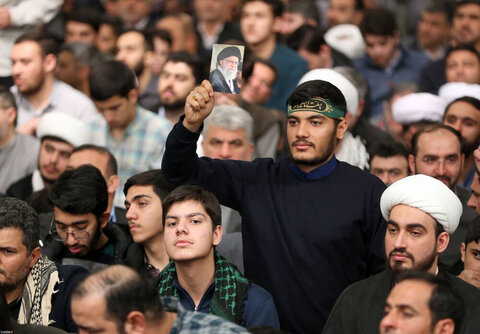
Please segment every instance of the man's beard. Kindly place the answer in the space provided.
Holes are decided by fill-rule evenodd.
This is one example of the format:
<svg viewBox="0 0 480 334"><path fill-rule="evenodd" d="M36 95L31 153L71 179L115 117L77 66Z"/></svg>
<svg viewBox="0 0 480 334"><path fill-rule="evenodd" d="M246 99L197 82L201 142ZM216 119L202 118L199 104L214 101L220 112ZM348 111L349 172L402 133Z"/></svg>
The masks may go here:
<svg viewBox="0 0 480 334"><path fill-rule="evenodd" d="M438 175L436 174L431 176L440 181L443 183L442 179L443 181L444 179L447 183L447 185L452 191L456 192L455 188L461 176L461 170L459 170L459 172L457 176L456 176L454 180L449 176L447 175ZM418 169L416 162L416 158L415 161L415 169L417 172L416 174L423 174L418 172Z"/></svg>
<svg viewBox="0 0 480 334"><path fill-rule="evenodd" d="M19 272L12 274L9 276L6 275L6 272L0 269L0 273L4 276L5 276L5 281L0 281L0 289L4 292L9 292L13 291L25 283L30 272L29 268L28 267L28 256L27 259L25 263L22 267Z"/></svg>
<svg viewBox="0 0 480 334"><path fill-rule="evenodd" d="M426 271L430 270L435 261L437 257L437 251L436 253L437 245L436 240L434 247L432 251L426 258L421 261L417 262L414 257L411 253L402 248L396 248L391 251L390 252L386 258L387 265L389 270L391 270L392 274L393 281L396 282L396 278L403 272L407 270ZM391 258L393 257L393 253L399 253L404 254L411 260L412 264L412 268L407 268L403 267L403 262L396 262L391 265Z"/></svg>
<svg viewBox="0 0 480 334"><path fill-rule="evenodd" d="M143 61L141 61L133 68L134 72L137 77L138 78L143 72L145 68Z"/></svg>
<svg viewBox="0 0 480 334"><path fill-rule="evenodd" d="M185 107L185 103L186 97L183 99L178 99L173 101L169 103L164 103L160 97L160 104L164 107L166 111L173 110L177 110L181 109L183 110L184 105Z"/></svg>
<svg viewBox="0 0 480 334"><path fill-rule="evenodd" d="M478 136L475 141L469 142L471 143L465 141L464 146L465 157L468 157L472 155L475 150L479 147L480 141L480 136Z"/></svg>
<svg viewBox="0 0 480 334"><path fill-rule="evenodd" d="M298 159L293 157L292 152L292 147L294 143L301 142L307 142L311 144L313 149L315 150L316 144L309 141L300 139L293 142L291 145L289 153L292 160L295 164L302 166L317 166L321 165L326 162L330 157L335 149L336 135L336 126L332 132L332 133L328 142L328 146L326 148L325 152L321 152L319 156L316 156L310 159Z"/></svg>
<svg viewBox="0 0 480 334"><path fill-rule="evenodd" d="M224 63L224 66L219 66L219 69L226 81L233 80L235 79L237 74L237 70L232 70L228 69L226 65Z"/></svg>

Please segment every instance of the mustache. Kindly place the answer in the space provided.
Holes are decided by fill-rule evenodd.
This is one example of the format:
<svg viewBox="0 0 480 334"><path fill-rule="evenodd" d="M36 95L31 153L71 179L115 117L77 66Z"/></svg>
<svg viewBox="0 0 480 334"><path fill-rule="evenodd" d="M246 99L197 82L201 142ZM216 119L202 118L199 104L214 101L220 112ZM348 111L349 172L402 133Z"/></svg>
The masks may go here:
<svg viewBox="0 0 480 334"><path fill-rule="evenodd" d="M388 259L391 260L391 259L394 255L395 254L401 254L406 256L413 261L414 261L414 259L413 255L409 252L408 252L403 248L394 248L394 249L390 251L388 255Z"/></svg>
<svg viewBox="0 0 480 334"><path fill-rule="evenodd" d="M314 147L315 145L311 142L307 140L303 139L299 139L295 141L292 144L292 146L299 144L306 144L310 145Z"/></svg>

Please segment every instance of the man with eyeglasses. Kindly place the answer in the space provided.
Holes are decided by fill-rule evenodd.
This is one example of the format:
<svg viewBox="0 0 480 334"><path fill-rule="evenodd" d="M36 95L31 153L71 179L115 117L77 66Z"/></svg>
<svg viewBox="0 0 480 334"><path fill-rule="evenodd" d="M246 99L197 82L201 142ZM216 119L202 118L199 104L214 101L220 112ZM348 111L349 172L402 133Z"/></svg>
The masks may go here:
<svg viewBox="0 0 480 334"><path fill-rule="evenodd" d="M78 264L94 272L111 264L121 262L125 256L126 250L132 241L126 232L116 224L108 223L109 214L106 210L108 203L107 185L102 175L98 169L90 165L85 165L73 170L66 170L52 187L50 197L54 210L54 219L52 223L52 232L47 238L42 252L52 260L64 264Z"/></svg>
<svg viewBox="0 0 480 334"><path fill-rule="evenodd" d="M242 58L241 55L240 49L234 46L230 46L223 49L218 53L217 60L217 65L215 70L211 72L210 77L210 81L215 92L230 93L236 94L240 93L240 89L237 83L236 79L239 65Z"/></svg>

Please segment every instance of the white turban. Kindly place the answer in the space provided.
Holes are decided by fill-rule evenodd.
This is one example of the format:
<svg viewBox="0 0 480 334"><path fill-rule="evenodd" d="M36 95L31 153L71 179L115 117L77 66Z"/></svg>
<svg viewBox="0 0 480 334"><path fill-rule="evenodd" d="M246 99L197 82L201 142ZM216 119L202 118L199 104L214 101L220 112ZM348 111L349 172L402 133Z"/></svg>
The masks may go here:
<svg viewBox="0 0 480 334"><path fill-rule="evenodd" d="M382 214L385 220L388 221L391 209L397 205L402 204L419 209L433 217L441 225L447 233L452 234L458 226L460 218L462 214L462 205L459 199L452 190L451 190L442 182L432 177L420 174L407 177L395 182L384 191L381 198L380 205Z"/></svg>
<svg viewBox="0 0 480 334"><path fill-rule="evenodd" d="M451 102L458 98L466 96L473 97L480 100L480 85L476 84L469 84L461 82L452 82L444 84L440 87L438 95L446 100L447 104Z"/></svg>
<svg viewBox="0 0 480 334"><path fill-rule="evenodd" d="M41 119L36 132L37 137L41 139L46 136L51 136L59 138L69 143L75 147L90 143L91 139L91 132L86 122L83 121L63 112L47 112Z"/></svg>
<svg viewBox="0 0 480 334"><path fill-rule="evenodd" d="M330 83L339 89L342 93L346 101L347 112L355 116L358 110L359 101L359 97L358 92L354 85L343 75L331 69L313 69L306 73L300 80L296 86L308 81L318 80L322 80Z"/></svg>
<svg viewBox="0 0 480 334"><path fill-rule="evenodd" d="M392 114L395 121L401 124L409 124L418 122L424 120L439 122L441 122L443 117L444 112L447 105L446 101L444 99L429 93L411 93L400 98L392 104Z"/></svg>
<svg viewBox="0 0 480 334"><path fill-rule="evenodd" d="M356 25L350 24L341 24L328 29L324 36L325 42L331 47L341 52L351 59L355 59L364 56L365 52L365 43L362 35L360 29Z"/></svg>

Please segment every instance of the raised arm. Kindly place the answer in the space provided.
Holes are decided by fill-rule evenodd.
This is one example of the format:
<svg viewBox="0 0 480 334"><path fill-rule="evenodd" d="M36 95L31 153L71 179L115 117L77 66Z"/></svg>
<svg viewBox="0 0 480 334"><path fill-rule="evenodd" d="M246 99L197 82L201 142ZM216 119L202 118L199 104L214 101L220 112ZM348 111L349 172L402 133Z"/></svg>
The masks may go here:
<svg viewBox="0 0 480 334"><path fill-rule="evenodd" d="M209 81L204 80L201 85L194 88L187 97L184 110L185 116L183 122L183 126L192 132L196 132L201 126L204 120L211 112L214 106L214 94L213 89Z"/></svg>

